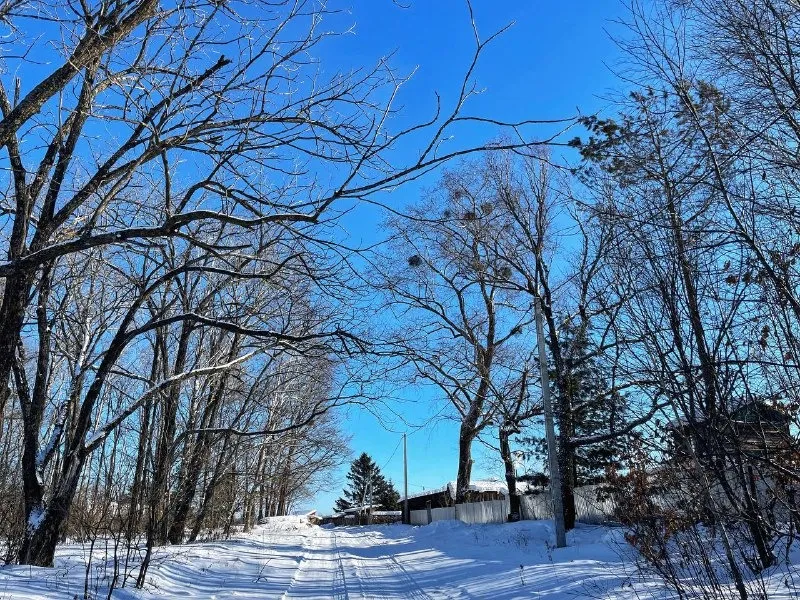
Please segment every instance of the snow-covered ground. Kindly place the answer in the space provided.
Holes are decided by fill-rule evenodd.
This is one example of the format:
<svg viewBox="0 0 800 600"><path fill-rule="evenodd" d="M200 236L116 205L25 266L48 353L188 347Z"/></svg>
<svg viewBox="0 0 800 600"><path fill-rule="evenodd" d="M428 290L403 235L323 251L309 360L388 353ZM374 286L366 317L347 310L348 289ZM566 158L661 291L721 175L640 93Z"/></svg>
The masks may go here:
<svg viewBox="0 0 800 600"><path fill-rule="evenodd" d="M551 522L533 521L501 525L470 525L446 520L423 528L400 525L339 528L308 526L301 517L279 519L230 540L157 549L144 591L128 587L114 591L113 599L173 598L258 600L267 598L414 599L478 599L545 598L553 600L583 598L669 598L657 584L641 581L620 530L582 525L569 534L569 548L553 549ZM86 554L84 546L73 544L60 547L56 568L44 569L15 566L0 568L0 599L69 599L83 597ZM794 598L796 593L784 584L785 573L775 573L775 587L768 598ZM93 585L103 586L102 568L91 567L93 598L105 597Z"/></svg>

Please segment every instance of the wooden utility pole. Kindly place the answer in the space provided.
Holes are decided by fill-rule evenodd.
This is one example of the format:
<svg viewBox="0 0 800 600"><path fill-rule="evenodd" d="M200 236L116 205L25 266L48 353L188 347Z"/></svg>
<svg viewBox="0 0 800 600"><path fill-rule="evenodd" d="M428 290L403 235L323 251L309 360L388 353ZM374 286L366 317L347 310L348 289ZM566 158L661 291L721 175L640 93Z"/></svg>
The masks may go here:
<svg viewBox="0 0 800 600"><path fill-rule="evenodd" d="M410 525L410 515L408 509L408 480L407 457L407 452L406 435L404 432L403 437L403 448L404 470L404 499L403 522Z"/></svg>
<svg viewBox="0 0 800 600"><path fill-rule="evenodd" d="M369 484L369 503L367 509L367 525L372 525L373 496L373 477L370 477Z"/></svg>
<svg viewBox="0 0 800 600"><path fill-rule="evenodd" d="M550 395L547 359L545 348L540 298L536 297L534 305L541 378L541 385L545 418L546 439L547 445L550 476L550 482L556 537L556 547L561 548L566 546L566 541L561 486L561 473L554 428L553 413Z"/></svg>

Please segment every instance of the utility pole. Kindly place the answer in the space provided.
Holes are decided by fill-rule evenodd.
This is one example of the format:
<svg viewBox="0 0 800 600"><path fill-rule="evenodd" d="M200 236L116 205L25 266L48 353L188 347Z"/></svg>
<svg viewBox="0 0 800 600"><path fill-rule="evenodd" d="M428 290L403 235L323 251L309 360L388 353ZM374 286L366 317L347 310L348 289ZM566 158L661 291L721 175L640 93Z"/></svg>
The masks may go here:
<svg viewBox="0 0 800 600"><path fill-rule="evenodd" d="M410 515L408 509L408 479L406 435L404 432L403 437L403 448L404 470L404 499L403 522L410 525Z"/></svg>
<svg viewBox="0 0 800 600"><path fill-rule="evenodd" d="M541 384L545 418L546 439L548 451L550 478L550 486L552 499L556 537L556 547L561 548L566 546L566 541L561 486L561 474L553 421L553 412L550 395L548 369L544 338L540 300L537 296L534 304L541 379Z"/></svg>
<svg viewBox="0 0 800 600"><path fill-rule="evenodd" d="M373 495L373 477L371 477L369 481L369 504L367 510L367 525L372 525L372 517Z"/></svg>

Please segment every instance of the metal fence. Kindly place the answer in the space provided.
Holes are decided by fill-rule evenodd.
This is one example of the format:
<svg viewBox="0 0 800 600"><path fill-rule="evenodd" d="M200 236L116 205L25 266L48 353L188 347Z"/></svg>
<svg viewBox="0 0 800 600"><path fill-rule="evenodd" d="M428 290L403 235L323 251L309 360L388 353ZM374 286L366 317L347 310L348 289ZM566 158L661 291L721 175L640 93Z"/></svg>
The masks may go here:
<svg viewBox="0 0 800 600"><path fill-rule="evenodd" d="M446 520L457 520L456 508L454 505L453 507L435 508L431 509L430 522ZM428 518L428 512L425 508L421 510L414 510L410 511L410 519L412 525L426 525L429 523Z"/></svg>
<svg viewBox="0 0 800 600"><path fill-rule="evenodd" d="M553 510L552 512L551 496L549 492L545 492L540 494L530 495L524 495L520 497L520 502L521 518L524 520L532 520L552 518Z"/></svg>
<svg viewBox="0 0 800 600"><path fill-rule="evenodd" d="M456 519L466 523L474 524L483 523L502 523L507 521L510 510L510 502L506 499L501 500L467 503L456 505L455 510Z"/></svg>
<svg viewBox="0 0 800 600"><path fill-rule="evenodd" d="M447 520L457 520L457 510L455 506L452 507L437 508L431 509L432 521Z"/></svg>
<svg viewBox="0 0 800 600"><path fill-rule="evenodd" d="M501 523L506 521L510 510L510 502L506 499L501 500L467 503L459 504L452 507L430 509L430 522L445 520L458 520L469 524L486 523ZM420 510L410 511L411 525L428 525L428 510Z"/></svg>
<svg viewBox="0 0 800 600"><path fill-rule="evenodd" d="M413 525L428 525L428 514L426 510L413 510L409 512L410 516L410 523Z"/></svg>
<svg viewBox="0 0 800 600"><path fill-rule="evenodd" d="M602 487L598 485L589 485L575 489L576 520L583 522L596 524L609 521L614 517L616 505L612 499L601 494L602 499L598 499L598 492ZM521 496L521 510L523 519L541 519L552 518L552 504L550 490L538 494Z"/></svg>
<svg viewBox="0 0 800 600"><path fill-rule="evenodd" d="M500 500L459 504L453 507L431 509L430 522L445 520L459 520L466 523L501 523L507 520L510 509L509 499ZM575 489L576 517L578 521L589 523L601 523L614 519L615 503L609 498L598 499L598 490L601 486L589 485ZM538 494L524 495L520 497L521 519L531 520L552 518L552 504L549 490ZM428 510L410 511L411 525L425 525L429 523Z"/></svg>

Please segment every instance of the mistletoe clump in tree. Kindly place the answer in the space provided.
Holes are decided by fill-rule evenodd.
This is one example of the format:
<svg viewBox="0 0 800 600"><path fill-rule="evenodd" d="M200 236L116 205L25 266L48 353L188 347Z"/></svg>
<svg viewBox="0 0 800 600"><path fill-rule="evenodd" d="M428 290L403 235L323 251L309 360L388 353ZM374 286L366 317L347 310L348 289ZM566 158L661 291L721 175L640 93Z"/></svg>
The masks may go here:
<svg viewBox="0 0 800 600"><path fill-rule="evenodd" d="M350 470L346 476L349 483L343 491L343 495L335 502L335 511L340 512L350 508L368 505L378 505L387 510L394 510L399 506L400 496L391 481L387 479L380 473L380 469L368 454L362 453L351 465Z"/></svg>

